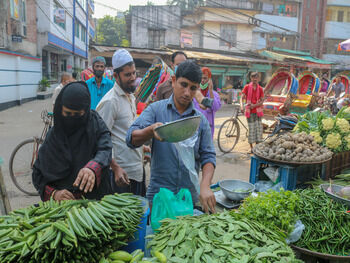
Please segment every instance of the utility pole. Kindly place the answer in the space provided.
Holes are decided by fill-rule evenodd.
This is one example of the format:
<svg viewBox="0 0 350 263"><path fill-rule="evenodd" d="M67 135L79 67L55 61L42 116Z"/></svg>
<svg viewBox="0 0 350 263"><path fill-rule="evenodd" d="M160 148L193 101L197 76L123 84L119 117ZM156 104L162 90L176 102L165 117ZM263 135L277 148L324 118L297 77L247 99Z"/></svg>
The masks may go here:
<svg viewBox="0 0 350 263"><path fill-rule="evenodd" d="M4 48L8 46L8 37L6 25L8 8L8 1L6 0L0 0L0 40L0 48Z"/></svg>

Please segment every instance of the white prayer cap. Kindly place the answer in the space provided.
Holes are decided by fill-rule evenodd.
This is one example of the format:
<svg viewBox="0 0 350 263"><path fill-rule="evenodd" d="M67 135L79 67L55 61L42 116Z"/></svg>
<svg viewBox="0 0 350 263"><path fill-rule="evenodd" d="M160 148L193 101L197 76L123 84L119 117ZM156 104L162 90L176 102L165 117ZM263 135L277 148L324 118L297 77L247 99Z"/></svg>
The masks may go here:
<svg viewBox="0 0 350 263"><path fill-rule="evenodd" d="M116 69L121 67L125 65L130 62L133 62L133 59L129 52L125 49L119 49L113 54L112 61L113 69Z"/></svg>

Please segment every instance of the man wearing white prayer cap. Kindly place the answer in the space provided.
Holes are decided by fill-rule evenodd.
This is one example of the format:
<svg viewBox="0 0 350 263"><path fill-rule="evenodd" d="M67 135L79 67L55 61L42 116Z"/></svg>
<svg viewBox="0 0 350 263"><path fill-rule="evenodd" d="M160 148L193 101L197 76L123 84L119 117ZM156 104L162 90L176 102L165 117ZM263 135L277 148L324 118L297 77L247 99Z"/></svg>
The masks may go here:
<svg viewBox="0 0 350 263"><path fill-rule="evenodd" d="M112 186L115 192L129 192L143 196L145 195L145 178L142 160L142 150L150 152L150 148L145 146L134 150L128 148L125 142L126 135L129 128L136 118L136 110L135 97L133 94L135 90L136 71L135 64L131 55L126 49L118 49L113 55L112 59L113 71L113 75L116 81L113 88L105 95L98 105L96 109L105 122L111 133L113 148L113 156L111 166L113 173L111 176Z"/></svg>

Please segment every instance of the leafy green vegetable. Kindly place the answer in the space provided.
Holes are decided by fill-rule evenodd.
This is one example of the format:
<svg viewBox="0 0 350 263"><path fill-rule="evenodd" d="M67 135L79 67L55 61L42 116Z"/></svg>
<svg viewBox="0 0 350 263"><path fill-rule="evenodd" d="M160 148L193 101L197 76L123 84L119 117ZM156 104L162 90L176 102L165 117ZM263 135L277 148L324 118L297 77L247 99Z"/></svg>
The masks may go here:
<svg viewBox="0 0 350 263"><path fill-rule="evenodd" d="M243 204L239 209L239 213L248 218L260 222L268 227L272 229L277 229L285 234L286 237L291 233L294 228L294 225L297 220L295 213L296 206L299 200L298 196L294 193L290 191L286 191L282 190L279 192L270 190L266 193L259 193L257 197L249 196L251 197L246 198Z"/></svg>

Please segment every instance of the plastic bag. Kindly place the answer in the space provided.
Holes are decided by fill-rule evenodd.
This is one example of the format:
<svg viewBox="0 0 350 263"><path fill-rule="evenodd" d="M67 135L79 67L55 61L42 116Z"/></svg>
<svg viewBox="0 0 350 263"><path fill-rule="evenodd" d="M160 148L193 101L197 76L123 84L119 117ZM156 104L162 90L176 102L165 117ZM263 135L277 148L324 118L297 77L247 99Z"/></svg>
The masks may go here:
<svg viewBox="0 0 350 263"><path fill-rule="evenodd" d="M199 183L198 174L195 168L195 161L194 148L195 144L198 139L198 130L193 136L183 141L176 143L174 143L176 149L177 149L179 157L189 172L190 179L195 188L196 192L196 196L198 197L200 192L200 188Z"/></svg>
<svg viewBox="0 0 350 263"><path fill-rule="evenodd" d="M287 244L293 243L297 242L300 238L302 234L304 229L305 229L305 225L299 220L297 220L295 224L295 226L294 230L290 234L286 240Z"/></svg>
<svg viewBox="0 0 350 263"><path fill-rule="evenodd" d="M265 192L270 189L279 192L282 187L283 189L283 185L282 182L280 182L274 185L272 181L257 181L259 182L255 183L255 187L256 191L261 192Z"/></svg>
<svg viewBox="0 0 350 263"><path fill-rule="evenodd" d="M176 216L193 215L193 206L191 192L187 189L182 188L176 195L173 192L166 188L160 188L160 191L154 196L151 217L151 225L153 230L157 229L161 226L160 221L166 218L171 218L175 220Z"/></svg>
<svg viewBox="0 0 350 263"><path fill-rule="evenodd" d="M271 166L273 167L268 167L264 169L264 172L267 176L273 183L277 183L279 178L279 169L280 168L276 167Z"/></svg>

